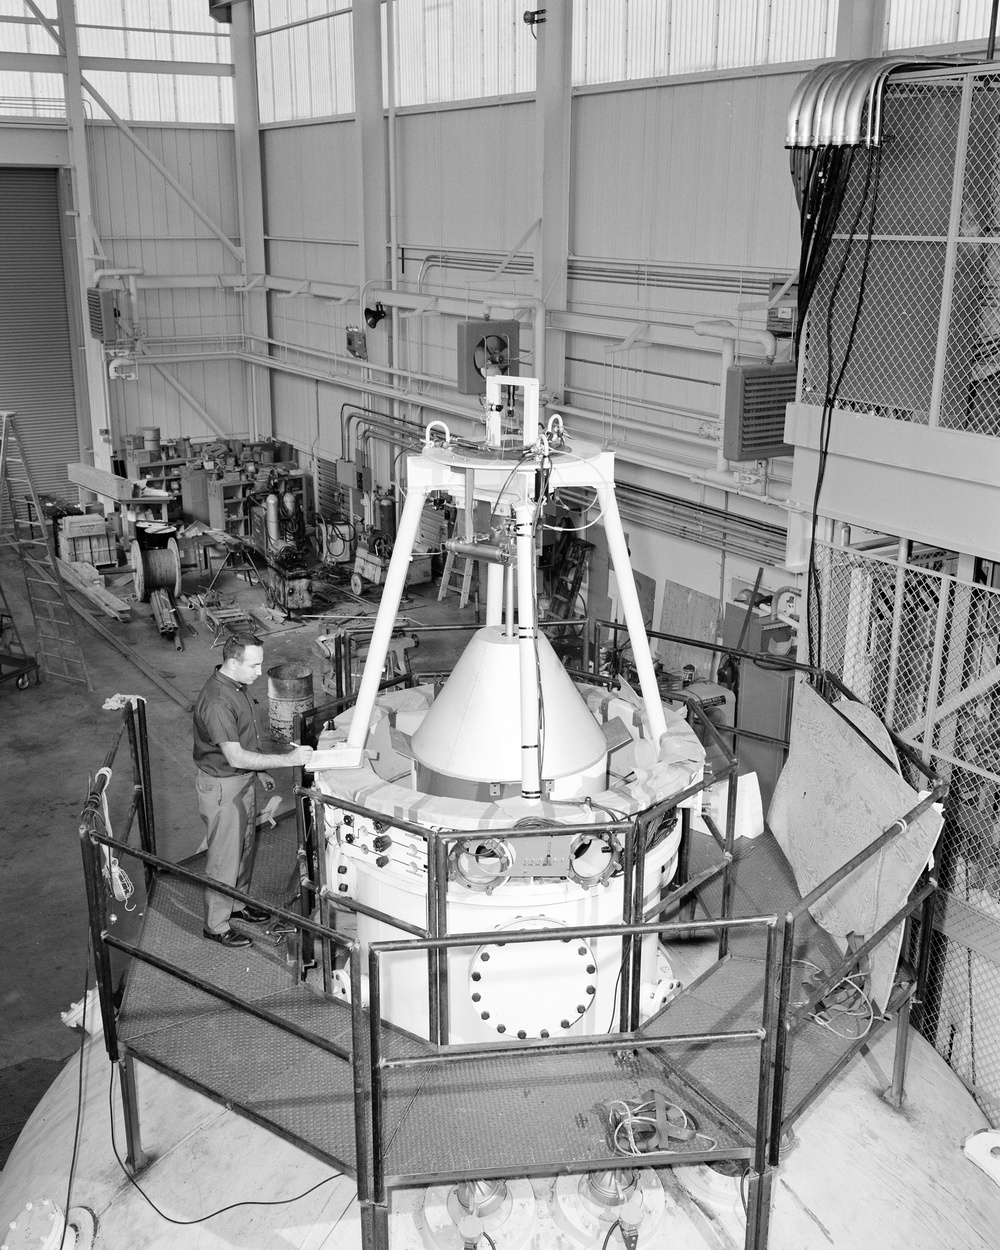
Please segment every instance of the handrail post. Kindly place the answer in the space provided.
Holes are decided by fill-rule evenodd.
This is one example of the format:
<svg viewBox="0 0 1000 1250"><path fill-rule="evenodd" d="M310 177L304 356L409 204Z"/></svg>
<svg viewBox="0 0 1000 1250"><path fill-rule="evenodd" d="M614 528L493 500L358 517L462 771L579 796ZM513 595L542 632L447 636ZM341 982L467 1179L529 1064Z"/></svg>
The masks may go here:
<svg viewBox="0 0 1000 1250"><path fill-rule="evenodd" d="M134 1175L143 1169L149 1162L149 1156L142 1150L138 1096L135 1074L134 1060L127 1050L123 1050L118 1063L126 1138L126 1165Z"/></svg>
<svg viewBox="0 0 1000 1250"><path fill-rule="evenodd" d="M773 1000L776 991L777 1003L765 1004L765 1012L770 1006L774 1013L774 1043L771 1058L773 1069L773 1080L771 1089L770 1128L768 1165L774 1167L778 1165L781 1136L783 1129L782 1123L789 1031L788 1016L794 949L794 919L789 912L781 923L781 936L782 942L777 984L766 984L765 991ZM767 955L771 955L770 936Z"/></svg>
<svg viewBox="0 0 1000 1250"><path fill-rule="evenodd" d="M725 852L725 860L722 873L722 891L720 905L721 919L731 919L734 890L734 873L733 854L735 835L738 778L735 769L729 775L727 789L727 805L724 848ZM720 960L728 954L728 930L724 928L720 930L718 956Z"/></svg>
<svg viewBox="0 0 1000 1250"><path fill-rule="evenodd" d="M133 776L133 796L138 798L135 809L138 823L140 845L144 851L152 853L147 822L146 797L136 722L130 703L124 713L128 735ZM145 888L148 895L155 874L151 866L146 864L144 870Z"/></svg>
<svg viewBox="0 0 1000 1250"><path fill-rule="evenodd" d="M348 963L351 991L352 1069L354 1093L356 1175L358 1198L362 1206L371 1199L371 1143L368 1126L372 1114L370 1072L365 1061L368 1050L368 1040L366 1036L360 949L356 943L349 952Z"/></svg>
<svg viewBox="0 0 1000 1250"><path fill-rule="evenodd" d="M320 924L328 928L336 927L331 918L329 901L326 896L327 879L326 874L325 833L320 823L320 815L316 805L302 796L298 796L297 821L301 820L304 853L308 875L315 883L314 903L318 904ZM332 946L326 941L320 941L320 963L325 993L332 993ZM315 962L315 938L304 930L300 936L304 963L307 951ZM300 906L303 917L308 917L311 913L310 901L300 887Z"/></svg>
<svg viewBox="0 0 1000 1250"><path fill-rule="evenodd" d="M435 854L437 869L437 897L436 902L437 934L441 937L448 937L448 857L449 845L442 836L435 843ZM450 1004L448 951L444 949L438 952L438 1039L443 1044L448 1044L450 1037Z"/></svg>
<svg viewBox="0 0 1000 1250"><path fill-rule="evenodd" d="M642 921L643 915L645 855L649 829L647 821L637 817L632 826L636 842L633 864L633 902L631 923L638 923ZM627 1026L630 1031L638 1028L640 1003L642 940L640 936L633 934L631 938L629 992L629 1010Z"/></svg>
<svg viewBox="0 0 1000 1250"><path fill-rule="evenodd" d="M141 698L136 701L136 717L138 732L139 755L141 766L146 832L149 853L156 854L156 840L148 741L145 701Z"/></svg>
<svg viewBox="0 0 1000 1250"><path fill-rule="evenodd" d="M86 890L87 894L91 944L93 956L107 1052L110 1060L115 1063L119 1060L119 1054L113 995L113 987L109 953L103 939L107 921L102 875L98 862L100 852L90 836L90 830L86 816L79 828Z"/></svg>
<svg viewBox="0 0 1000 1250"><path fill-rule="evenodd" d="M634 924L634 885L635 845L637 837L637 825L635 821L625 833L624 842L622 892L622 925ZM629 1031L629 1019L632 935L627 933L621 935L619 972L620 978L619 1019L619 1031L624 1033Z"/></svg>

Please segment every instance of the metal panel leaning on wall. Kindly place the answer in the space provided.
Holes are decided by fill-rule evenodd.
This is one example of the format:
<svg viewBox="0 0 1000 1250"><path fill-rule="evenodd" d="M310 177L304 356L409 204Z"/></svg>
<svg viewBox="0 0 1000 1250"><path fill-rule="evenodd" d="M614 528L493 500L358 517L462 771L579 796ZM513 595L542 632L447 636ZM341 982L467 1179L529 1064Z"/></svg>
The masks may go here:
<svg viewBox="0 0 1000 1250"><path fill-rule="evenodd" d="M76 500L76 488L68 485L66 465L81 458L71 360L71 348L55 169L0 168L0 347L0 409L16 413L19 436L36 491Z"/></svg>

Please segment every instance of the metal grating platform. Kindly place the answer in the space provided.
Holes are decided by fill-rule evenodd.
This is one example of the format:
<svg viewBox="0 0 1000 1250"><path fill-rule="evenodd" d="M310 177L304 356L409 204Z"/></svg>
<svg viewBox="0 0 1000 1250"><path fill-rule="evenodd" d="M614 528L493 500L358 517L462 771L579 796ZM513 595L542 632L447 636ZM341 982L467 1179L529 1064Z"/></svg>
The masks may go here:
<svg viewBox="0 0 1000 1250"><path fill-rule="evenodd" d="M709 1137L677 1145L678 1162L692 1162L716 1149L745 1154L751 1139L718 1124L718 1118L705 1101L665 1075L660 1065L633 1051L599 1052L582 1050L576 1053L523 1055L451 1063L446 1067L387 1071L386 1091L400 1102L409 1096L412 1104L399 1127L386 1137L385 1166L389 1186L410 1184L419 1176L448 1180L472 1176L511 1176L575 1170L589 1161L605 1159L614 1153L607 1140L607 1104L614 1100L643 1100L652 1088L663 1093L667 1101L682 1106Z"/></svg>
<svg viewBox="0 0 1000 1250"><path fill-rule="evenodd" d="M765 966L763 932L734 932L730 942L730 954L682 992L638 1031L644 1036L680 1037L691 1033L757 1029L762 1021ZM745 1133L752 1133L756 1119L759 1078L759 1047L755 1041L734 1041L705 1046L671 1046L658 1053L667 1067L693 1088L709 1098L720 1113ZM791 867L771 833L752 840L737 839L734 850L733 916L784 915L801 901ZM784 1106L794 1110L824 1084L850 1050L856 1038L839 1036L807 1018L790 1034ZM841 961L841 953L832 938L806 914L796 922L790 1001L793 1006L807 997L801 984L819 968L825 973ZM702 837L692 845L692 873L719 859L714 842ZM708 914L720 914L721 883L717 878L703 894Z"/></svg>
<svg viewBox="0 0 1000 1250"><path fill-rule="evenodd" d="M225 1103L349 1173L356 1171L354 1078L351 1064L135 959L130 967L117 1022L119 1039L132 1055ZM286 962L284 941L275 941L264 926L234 925L253 936L252 947L225 951L202 937L202 889L193 883L161 873L152 883L138 946L211 984L350 1050L352 1035L350 1006L339 999L329 999L297 981L294 964ZM254 872L253 895L263 902L287 903L287 885L295 859L295 839L280 829L262 837ZM386 1053L393 1056L425 1053L427 1045L395 1029L385 1030ZM389 1098L386 1107L387 1121L393 1124L405 1114L408 1104ZM184 866L197 870L201 863L195 859Z"/></svg>

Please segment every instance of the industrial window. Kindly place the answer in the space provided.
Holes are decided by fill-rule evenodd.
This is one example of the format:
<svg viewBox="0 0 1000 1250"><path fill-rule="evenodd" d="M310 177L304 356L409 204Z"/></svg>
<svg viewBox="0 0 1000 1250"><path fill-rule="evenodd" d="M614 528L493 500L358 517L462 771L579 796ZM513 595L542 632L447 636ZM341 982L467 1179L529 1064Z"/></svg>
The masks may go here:
<svg viewBox="0 0 1000 1250"><path fill-rule="evenodd" d="M84 76L125 120L189 123L232 123L233 109L228 28L213 21L203 0L76 0L78 40ZM39 117L65 115L63 75L26 68L0 72L0 114ZM20 0L0 0L0 51L58 56L60 49L49 28ZM137 70L87 64L90 57L159 62L163 65ZM56 0L48 0L39 6L45 19L57 21ZM83 92L88 115L101 117L101 109ZM171 68L179 63L206 67L185 73Z"/></svg>
<svg viewBox="0 0 1000 1250"><path fill-rule="evenodd" d="M306 6L299 0L255 0L254 11L259 108L260 122L267 123L349 114L354 111L353 40L353 21L350 6L330 0L314 0Z"/></svg>
<svg viewBox="0 0 1000 1250"><path fill-rule="evenodd" d="M989 27L991 0L955 0L945 6L938 0L887 0L885 47L887 51L986 39Z"/></svg>
<svg viewBox="0 0 1000 1250"><path fill-rule="evenodd" d="M573 84L584 85L830 57L835 53L838 0L574 0Z"/></svg>

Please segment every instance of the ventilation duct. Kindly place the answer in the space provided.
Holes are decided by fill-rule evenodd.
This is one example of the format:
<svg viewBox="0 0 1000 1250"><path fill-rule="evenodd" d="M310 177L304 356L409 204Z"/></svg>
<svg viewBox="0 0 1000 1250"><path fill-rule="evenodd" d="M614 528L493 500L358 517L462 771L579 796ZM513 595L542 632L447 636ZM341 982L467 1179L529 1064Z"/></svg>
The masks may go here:
<svg viewBox="0 0 1000 1250"><path fill-rule="evenodd" d="M911 70L946 67L948 63L908 58L875 58L866 60L830 62L819 66L804 77L793 95L789 109L785 147L794 149L863 145L876 148L881 144L882 103L885 84L891 75Z"/></svg>

